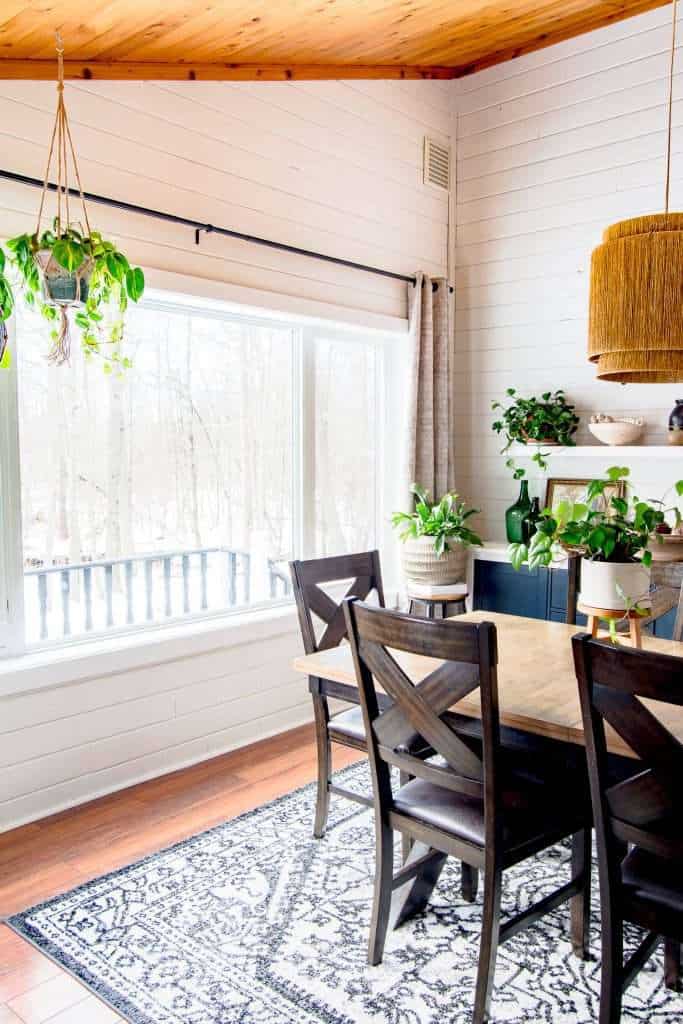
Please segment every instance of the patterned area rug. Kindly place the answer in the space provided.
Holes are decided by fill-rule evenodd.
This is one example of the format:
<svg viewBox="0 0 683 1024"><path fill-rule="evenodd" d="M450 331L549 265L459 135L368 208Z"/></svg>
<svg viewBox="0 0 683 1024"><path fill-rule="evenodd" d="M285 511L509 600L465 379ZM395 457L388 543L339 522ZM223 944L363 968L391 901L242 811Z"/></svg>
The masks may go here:
<svg viewBox="0 0 683 1024"><path fill-rule="evenodd" d="M466 905L459 895L459 864L449 860L427 913L390 934L383 965L371 969L366 963L374 839L370 810L333 798L329 831L322 842L311 837L315 789L309 786L169 849L13 917L8 924L74 974L134 1024L356 1024L470 1024L482 902ZM510 1024L586 1024L597 1020L599 962L580 963L570 952L566 906L499 948L492 1019ZM654 958L627 992L622 1024L681 1024L683 998L663 989L661 958ZM504 912L516 913L568 877L568 850L559 846L505 874ZM370 788L365 764L341 772L346 785ZM599 954L598 918L596 914L591 947Z"/></svg>

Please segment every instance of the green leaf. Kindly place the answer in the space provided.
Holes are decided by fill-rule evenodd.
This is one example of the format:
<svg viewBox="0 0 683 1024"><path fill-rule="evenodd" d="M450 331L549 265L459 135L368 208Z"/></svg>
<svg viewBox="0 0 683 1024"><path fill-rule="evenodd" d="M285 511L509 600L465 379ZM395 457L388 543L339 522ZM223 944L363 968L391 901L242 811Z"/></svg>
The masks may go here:
<svg viewBox="0 0 683 1024"><path fill-rule="evenodd" d="M676 492L678 496L683 496L683 480L680 480L676 482L675 487Z"/></svg>
<svg viewBox="0 0 683 1024"><path fill-rule="evenodd" d="M130 268L126 273L126 288L129 298L137 303L144 293L145 283L144 274L140 267L136 268Z"/></svg>
<svg viewBox="0 0 683 1024"><path fill-rule="evenodd" d="M77 242L62 238L56 241L52 248L52 253L57 263L69 272L74 272L80 267L84 260L85 254L82 245Z"/></svg>
<svg viewBox="0 0 683 1024"><path fill-rule="evenodd" d="M644 550L642 557L642 563L647 569L651 566L653 558L651 550Z"/></svg>
<svg viewBox="0 0 683 1024"><path fill-rule="evenodd" d="M9 370L11 366L11 352L7 338L6 332L5 331L3 341L0 347L0 370Z"/></svg>
<svg viewBox="0 0 683 1024"><path fill-rule="evenodd" d="M514 543L509 545L507 552L508 559L513 567L517 572L528 559L528 549L526 545L522 543Z"/></svg>

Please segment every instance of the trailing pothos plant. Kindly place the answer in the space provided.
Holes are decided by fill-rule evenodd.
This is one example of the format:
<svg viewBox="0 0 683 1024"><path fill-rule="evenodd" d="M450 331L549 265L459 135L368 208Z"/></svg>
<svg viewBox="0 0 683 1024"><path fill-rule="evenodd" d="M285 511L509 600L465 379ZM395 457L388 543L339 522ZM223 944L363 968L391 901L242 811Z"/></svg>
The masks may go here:
<svg viewBox="0 0 683 1024"><path fill-rule="evenodd" d="M499 415L492 425L492 430L504 436L505 442L500 454L505 454L515 442L525 445L531 443L539 446L532 459L542 471L546 469L549 452L541 450L543 445L574 446L573 438L578 426L579 418L575 413L574 406L568 403L563 390L543 393L540 398L522 398L514 388L507 388L506 395L513 400L507 407L497 401L492 402L492 410ZM506 460L506 466L513 471L514 480L522 478L526 475L525 469L516 466L515 460L511 457Z"/></svg>
<svg viewBox="0 0 683 1024"><path fill-rule="evenodd" d="M415 509L413 513L397 512L392 517L393 526L401 531L399 535L402 541L426 536L434 539L434 551L440 556L450 550L450 542L464 546L481 546L483 542L479 536L467 526L467 520L473 515L478 514L479 509L467 509L465 503L458 500L458 494L454 492L447 493L437 502L432 504L427 491L420 485L413 483L410 490L416 497Z"/></svg>
<svg viewBox="0 0 683 1024"><path fill-rule="evenodd" d="M14 296L9 274L11 269L28 305L37 308L52 325L51 336L53 344L49 358L56 363L68 359L70 326L66 310L74 306L73 321L79 331L83 350L88 359L101 358L105 372L121 371L131 365L130 359L122 354L123 320L129 301L137 302L143 296L145 284L143 270L131 266L125 254L98 232L83 233L71 225L63 227L56 217L52 229L18 236L6 242L9 258L0 250L0 320L6 321L14 308ZM79 283L76 298L55 299L50 290L50 280L61 273L78 277Z"/></svg>
<svg viewBox="0 0 683 1024"><path fill-rule="evenodd" d="M665 509L663 501L643 501L630 493L628 467L611 467L604 478L593 480L588 484L584 500L577 502L561 501L555 510L544 509L535 533L528 544L511 544L508 549L509 560L516 570L526 563L532 568L550 565L559 548L568 553L603 562L622 563L634 562L638 555L646 567L652 563L651 542L663 542L658 529L665 522L667 514L673 514L676 526L681 524L681 514L676 504ZM606 495L605 491L623 483L623 494ZM678 480L673 487L677 496L683 496L683 480Z"/></svg>

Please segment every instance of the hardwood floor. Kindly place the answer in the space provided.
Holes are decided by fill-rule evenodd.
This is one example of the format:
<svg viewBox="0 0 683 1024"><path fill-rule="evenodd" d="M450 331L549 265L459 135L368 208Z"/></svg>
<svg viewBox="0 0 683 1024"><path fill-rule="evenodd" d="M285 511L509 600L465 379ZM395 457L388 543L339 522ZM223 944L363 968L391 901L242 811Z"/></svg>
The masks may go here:
<svg viewBox="0 0 683 1024"><path fill-rule="evenodd" d="M0 835L0 915L9 915L201 831L315 779L316 756L313 726L305 726L175 773L150 781ZM112 1024L122 1019L93 996L85 988L4 926L0 926L0 1024ZM357 752L334 745L335 768L359 759Z"/></svg>

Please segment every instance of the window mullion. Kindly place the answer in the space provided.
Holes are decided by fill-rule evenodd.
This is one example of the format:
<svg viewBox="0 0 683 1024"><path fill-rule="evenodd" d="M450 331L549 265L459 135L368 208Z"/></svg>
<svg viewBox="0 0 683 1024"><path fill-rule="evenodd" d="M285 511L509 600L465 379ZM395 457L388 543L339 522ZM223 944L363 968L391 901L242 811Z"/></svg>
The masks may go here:
<svg viewBox="0 0 683 1024"><path fill-rule="evenodd" d="M23 556L17 382L16 332L15 317L8 322L9 339L14 358L12 367L0 374L0 655L17 654L25 649L23 586Z"/></svg>
<svg viewBox="0 0 683 1024"><path fill-rule="evenodd" d="M312 329L302 328L299 333L300 337L300 388L299 421L300 479L299 493L301 498L300 513L300 545L301 557L308 558L315 556L315 385L315 337Z"/></svg>

